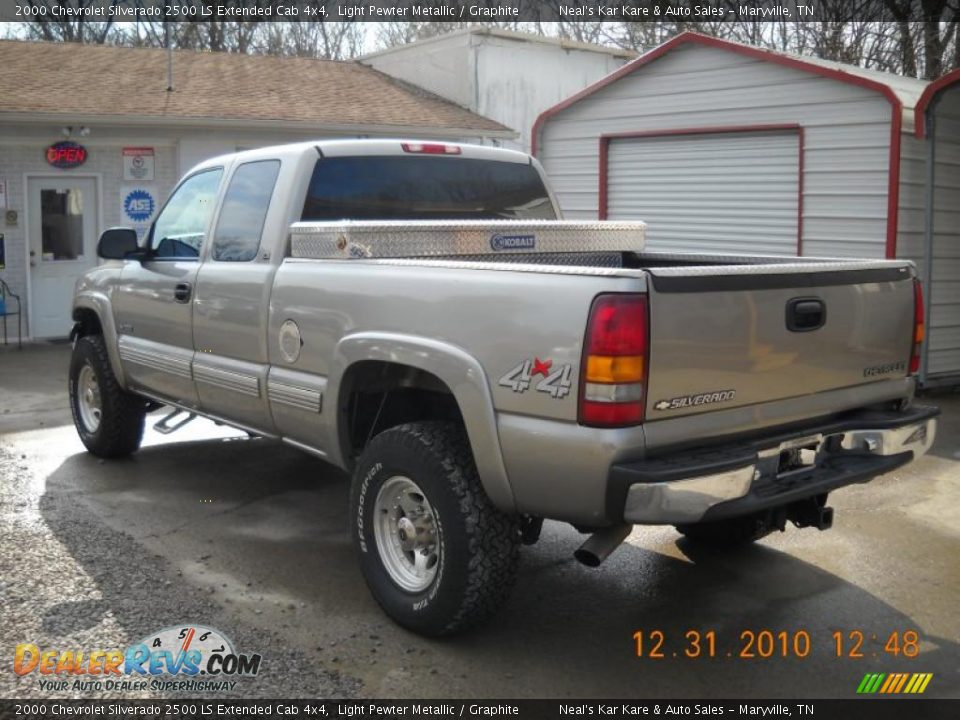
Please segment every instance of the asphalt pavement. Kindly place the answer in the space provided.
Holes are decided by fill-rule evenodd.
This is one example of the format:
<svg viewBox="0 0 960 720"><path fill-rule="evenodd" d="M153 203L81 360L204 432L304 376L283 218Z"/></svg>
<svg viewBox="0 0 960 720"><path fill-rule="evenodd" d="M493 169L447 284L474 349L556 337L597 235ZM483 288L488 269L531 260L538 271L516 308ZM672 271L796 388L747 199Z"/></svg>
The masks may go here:
<svg viewBox="0 0 960 720"><path fill-rule="evenodd" d="M93 692L41 689L36 672L19 678L10 670L16 644L33 643L44 649L119 648L162 629L192 623L218 629L242 651L263 654L261 673L224 694L234 697L313 697L451 698L596 697L754 698L851 697L867 672L931 672L927 697L960 697L960 399L955 392L929 397L944 410L936 445L928 456L881 479L832 494L836 517L832 531L791 530L735 552L704 551L683 540L672 528L638 528L598 570L582 567L571 556L584 537L564 524L547 523L540 543L523 550L521 576L512 598L492 622L466 635L440 641L423 639L394 625L384 616L365 588L348 534L348 479L341 471L291 448L197 420L170 437L148 430L143 449L130 459L105 462L86 453L72 426L65 396L69 345L30 345L21 352L0 349L0 653L0 698L158 696L150 691ZM706 646L712 631L715 657L686 657L697 636ZM909 631L917 632L917 657L905 654ZM773 656L766 655L766 629L773 640Z"/></svg>

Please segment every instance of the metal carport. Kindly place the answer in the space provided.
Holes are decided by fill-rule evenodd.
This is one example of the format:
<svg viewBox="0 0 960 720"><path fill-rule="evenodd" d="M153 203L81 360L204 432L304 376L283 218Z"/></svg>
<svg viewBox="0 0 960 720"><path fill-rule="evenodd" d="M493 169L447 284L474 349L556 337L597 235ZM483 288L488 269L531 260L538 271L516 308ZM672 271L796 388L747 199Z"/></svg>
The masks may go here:
<svg viewBox="0 0 960 720"><path fill-rule="evenodd" d="M927 339L923 350L921 378L925 386L960 381L960 70L956 70L933 82L926 88L915 108L915 126L917 138L925 142L926 164L924 226L923 276L931 280L925 284L925 302L927 313Z"/></svg>

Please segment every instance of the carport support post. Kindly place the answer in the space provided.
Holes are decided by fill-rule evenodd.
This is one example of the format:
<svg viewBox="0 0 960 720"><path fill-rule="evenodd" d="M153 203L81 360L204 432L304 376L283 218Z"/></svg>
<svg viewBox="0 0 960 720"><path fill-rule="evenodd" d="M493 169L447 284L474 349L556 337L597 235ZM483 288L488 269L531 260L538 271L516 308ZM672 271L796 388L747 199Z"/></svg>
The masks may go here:
<svg viewBox="0 0 960 720"><path fill-rule="evenodd" d="M926 384L929 357L930 315L932 304L932 281L934 242L934 202L935 180L935 145L936 139L934 115L938 97L928 106L924 119L926 126L927 156L925 186L925 215L923 271L924 297L924 314L925 330L921 356L920 381L921 386Z"/></svg>

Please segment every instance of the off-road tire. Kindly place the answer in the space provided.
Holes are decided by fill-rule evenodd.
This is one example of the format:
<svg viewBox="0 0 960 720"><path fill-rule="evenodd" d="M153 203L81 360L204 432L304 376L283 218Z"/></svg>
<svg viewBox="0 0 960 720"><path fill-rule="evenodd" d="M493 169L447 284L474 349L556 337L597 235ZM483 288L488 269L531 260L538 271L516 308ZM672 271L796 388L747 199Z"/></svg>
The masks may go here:
<svg viewBox="0 0 960 720"><path fill-rule="evenodd" d="M750 516L733 518L721 521L675 526L677 531L690 540L707 547L733 547L745 545L761 539L777 529L762 519L752 515Z"/></svg>
<svg viewBox="0 0 960 720"><path fill-rule="evenodd" d="M399 624L422 635L439 636L460 632L482 622L494 614L508 596L515 581L519 560L520 518L502 512L492 505L481 485L466 435L459 423L432 421L398 425L377 435L364 450L355 469L351 491L352 534L361 560L361 569L370 590L385 612ZM384 482L399 475L415 481L434 510L440 554L437 573L428 587L416 593L402 589L389 575L378 552L374 528L376 497Z"/></svg>
<svg viewBox="0 0 960 720"><path fill-rule="evenodd" d="M102 458L117 458L130 455L138 449L143 436L147 403L143 398L124 391L118 383L110 364L105 342L101 335L88 335L78 339L74 347L70 363L69 382L70 406L75 426L83 443L92 454ZM78 405L78 377L85 364L92 368L100 390L101 414L99 425L95 431L89 431L82 419Z"/></svg>

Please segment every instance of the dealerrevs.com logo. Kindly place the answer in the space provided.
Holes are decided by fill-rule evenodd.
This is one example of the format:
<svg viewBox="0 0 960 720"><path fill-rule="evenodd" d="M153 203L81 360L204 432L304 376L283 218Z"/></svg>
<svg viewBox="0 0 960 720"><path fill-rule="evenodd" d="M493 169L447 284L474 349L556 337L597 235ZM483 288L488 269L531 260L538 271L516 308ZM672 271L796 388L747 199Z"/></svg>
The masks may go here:
<svg viewBox="0 0 960 720"><path fill-rule="evenodd" d="M236 678L256 676L260 672L261 654L237 654L231 641L215 629L198 625L185 625L167 628L147 636L123 650L115 649L42 649L30 642L16 645L13 671L20 676L36 675L40 689L55 691L218 691L233 690L237 684Z"/></svg>

